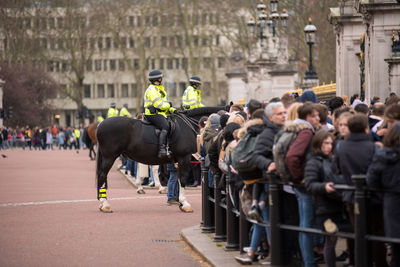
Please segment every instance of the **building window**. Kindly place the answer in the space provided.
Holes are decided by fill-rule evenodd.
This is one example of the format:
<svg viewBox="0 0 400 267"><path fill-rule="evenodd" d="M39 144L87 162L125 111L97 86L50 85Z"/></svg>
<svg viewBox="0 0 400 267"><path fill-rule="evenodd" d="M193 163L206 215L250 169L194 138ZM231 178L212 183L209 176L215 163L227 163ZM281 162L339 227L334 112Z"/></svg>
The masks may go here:
<svg viewBox="0 0 400 267"><path fill-rule="evenodd" d="M55 19L56 18L52 17L50 18L49 19L49 25L50 29L55 29Z"/></svg>
<svg viewBox="0 0 400 267"><path fill-rule="evenodd" d="M155 69L155 59L151 59L151 69Z"/></svg>
<svg viewBox="0 0 400 267"><path fill-rule="evenodd" d="M95 48L95 43L96 43L94 38L90 38L90 49L94 50Z"/></svg>
<svg viewBox="0 0 400 267"><path fill-rule="evenodd" d="M166 46L167 48L167 37L166 36L162 36L161 39L161 46L165 48Z"/></svg>
<svg viewBox="0 0 400 267"><path fill-rule="evenodd" d="M87 60L86 63L86 71L92 71L92 63L93 65L92 60Z"/></svg>
<svg viewBox="0 0 400 267"><path fill-rule="evenodd" d="M173 69L173 59L169 58L167 60L167 69Z"/></svg>
<svg viewBox="0 0 400 267"><path fill-rule="evenodd" d="M220 37L221 36L217 35L215 37L215 45L218 46L219 46L220 42Z"/></svg>
<svg viewBox="0 0 400 267"><path fill-rule="evenodd" d="M108 64L107 60L103 60L103 70L106 71L107 71L108 67L107 66L107 62Z"/></svg>
<svg viewBox="0 0 400 267"><path fill-rule="evenodd" d="M47 71L49 72L53 72L54 70L54 62L53 61L49 61L47 65Z"/></svg>
<svg viewBox="0 0 400 267"><path fill-rule="evenodd" d="M91 96L91 88L89 84L84 84L84 98L90 98Z"/></svg>
<svg viewBox="0 0 400 267"><path fill-rule="evenodd" d="M100 51L103 47L103 38L101 37L99 37L98 40L97 44L98 42L98 48Z"/></svg>
<svg viewBox="0 0 400 267"><path fill-rule="evenodd" d="M114 48L119 48L119 44L117 39L115 39L113 40L114 46Z"/></svg>
<svg viewBox="0 0 400 267"><path fill-rule="evenodd" d="M207 69L211 68L211 58L207 57L205 57L204 59L203 57L203 62L204 68L208 68Z"/></svg>
<svg viewBox="0 0 400 267"><path fill-rule="evenodd" d="M180 95L184 95L183 94L186 89L186 83L184 82L180 82L179 85L179 91Z"/></svg>
<svg viewBox="0 0 400 267"><path fill-rule="evenodd" d="M194 37L193 35L193 43L196 48L199 44L199 38L196 34Z"/></svg>
<svg viewBox="0 0 400 267"><path fill-rule="evenodd" d="M147 48L151 47L151 41L150 37L146 37L145 40L145 47L149 47Z"/></svg>
<svg viewBox="0 0 400 267"><path fill-rule="evenodd" d="M177 42L177 46L180 47L182 46L182 36L178 35L176 37Z"/></svg>
<svg viewBox="0 0 400 267"><path fill-rule="evenodd" d="M101 61L99 58L98 60L94 60L95 67L95 71L101 71Z"/></svg>
<svg viewBox="0 0 400 267"><path fill-rule="evenodd" d="M218 68L224 68L225 66L225 58L219 57L218 60Z"/></svg>
<svg viewBox="0 0 400 267"><path fill-rule="evenodd" d="M188 59L186 58L182 58L182 67L183 69L187 69L188 67Z"/></svg>
<svg viewBox="0 0 400 267"><path fill-rule="evenodd" d="M131 16L129 18L129 25L133 27L134 25L134 18L135 17Z"/></svg>
<svg viewBox="0 0 400 267"><path fill-rule="evenodd" d="M54 62L55 67L55 71L58 72L60 71L60 63L57 61Z"/></svg>
<svg viewBox="0 0 400 267"><path fill-rule="evenodd" d="M115 71L116 69L116 60L114 59L110 59L110 69L111 71Z"/></svg>
<svg viewBox="0 0 400 267"><path fill-rule="evenodd" d="M58 29L62 29L63 27L63 18L62 17L58 17L57 20L57 25Z"/></svg>
<svg viewBox="0 0 400 267"><path fill-rule="evenodd" d="M62 98L63 99L67 97L67 95L65 93L67 89L67 85L65 84L60 84L60 89L61 89L59 94L59 98Z"/></svg>
<svg viewBox="0 0 400 267"><path fill-rule="evenodd" d="M61 67L62 72L67 72L68 70L68 66L66 62L62 62L62 69Z"/></svg>
<svg viewBox="0 0 400 267"><path fill-rule="evenodd" d="M159 18L157 14L154 14L152 19L153 23L154 28L155 27L158 26L159 22Z"/></svg>
<svg viewBox="0 0 400 267"><path fill-rule="evenodd" d="M138 16L137 19L137 26L140 27L142 23L141 24L142 19L141 16Z"/></svg>
<svg viewBox="0 0 400 267"><path fill-rule="evenodd" d="M159 63L159 67L160 69L164 69L164 58L160 58Z"/></svg>
<svg viewBox="0 0 400 267"><path fill-rule="evenodd" d="M214 24L214 17L212 13L210 13L209 16L209 24L212 25Z"/></svg>
<svg viewBox="0 0 400 267"><path fill-rule="evenodd" d="M50 39L50 48L51 50L55 50L56 48L55 40L54 39Z"/></svg>
<svg viewBox="0 0 400 267"><path fill-rule="evenodd" d="M146 16L145 19L145 24L146 26L150 26L151 21L151 17L150 16Z"/></svg>
<svg viewBox="0 0 400 267"><path fill-rule="evenodd" d="M169 47L174 47L172 48L176 47L175 37L173 36L172 36L168 39L170 39L169 42Z"/></svg>
<svg viewBox="0 0 400 267"><path fill-rule="evenodd" d="M135 43L133 38L130 38L129 41L129 46L130 48L134 48L135 47Z"/></svg>
<svg viewBox="0 0 400 267"><path fill-rule="evenodd" d="M129 90L129 85L127 84L122 84L121 87L121 97L126 98L130 96L128 94Z"/></svg>
<svg viewBox="0 0 400 267"><path fill-rule="evenodd" d="M115 91L114 84L108 84L107 87L107 97L110 98L115 98Z"/></svg>
<svg viewBox="0 0 400 267"><path fill-rule="evenodd" d="M131 97L137 97L137 85L136 83L132 83L131 86Z"/></svg>
<svg viewBox="0 0 400 267"><path fill-rule="evenodd" d="M138 70L140 66L140 64L139 59L134 59L134 69Z"/></svg>
<svg viewBox="0 0 400 267"><path fill-rule="evenodd" d="M208 42L208 37L203 37L202 40L202 46L207 46Z"/></svg>
<svg viewBox="0 0 400 267"><path fill-rule="evenodd" d="M120 59L119 62L119 71L125 71L125 64L124 60Z"/></svg>
<svg viewBox="0 0 400 267"><path fill-rule="evenodd" d="M98 84L97 87L97 97L100 98L104 98L105 96L104 84Z"/></svg>
<svg viewBox="0 0 400 267"><path fill-rule="evenodd" d="M168 94L171 97L175 97L177 96L176 87L176 83L174 82L169 82L168 84L167 82Z"/></svg>
<svg viewBox="0 0 400 267"><path fill-rule="evenodd" d="M106 49L110 49L111 47L111 38L110 37L106 37L105 39L106 43Z"/></svg>
<svg viewBox="0 0 400 267"><path fill-rule="evenodd" d="M179 59L174 59L175 63L176 70L177 69L179 69L180 61Z"/></svg>
<svg viewBox="0 0 400 267"><path fill-rule="evenodd" d="M206 25L207 23L207 13L203 13L202 16L202 25Z"/></svg>

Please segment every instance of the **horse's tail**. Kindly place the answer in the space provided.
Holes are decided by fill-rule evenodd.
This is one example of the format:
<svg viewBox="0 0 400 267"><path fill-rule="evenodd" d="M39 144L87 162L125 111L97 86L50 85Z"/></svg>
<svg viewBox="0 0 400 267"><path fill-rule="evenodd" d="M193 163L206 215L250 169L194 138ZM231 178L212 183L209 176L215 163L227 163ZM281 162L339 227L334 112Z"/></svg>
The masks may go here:
<svg viewBox="0 0 400 267"><path fill-rule="evenodd" d="M88 149L90 149L91 145L92 145L92 142L88 134L88 127L85 127L83 133L82 139Z"/></svg>

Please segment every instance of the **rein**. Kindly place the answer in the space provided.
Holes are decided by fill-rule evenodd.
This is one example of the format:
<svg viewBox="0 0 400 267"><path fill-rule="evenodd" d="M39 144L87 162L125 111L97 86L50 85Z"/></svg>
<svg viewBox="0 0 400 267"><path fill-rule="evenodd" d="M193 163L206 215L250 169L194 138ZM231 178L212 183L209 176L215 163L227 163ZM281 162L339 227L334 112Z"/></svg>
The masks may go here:
<svg viewBox="0 0 400 267"><path fill-rule="evenodd" d="M192 124L196 124L198 122L195 119L188 117L182 114L181 114L177 113L179 114L174 114L183 121L197 136L198 132L195 128L194 128Z"/></svg>

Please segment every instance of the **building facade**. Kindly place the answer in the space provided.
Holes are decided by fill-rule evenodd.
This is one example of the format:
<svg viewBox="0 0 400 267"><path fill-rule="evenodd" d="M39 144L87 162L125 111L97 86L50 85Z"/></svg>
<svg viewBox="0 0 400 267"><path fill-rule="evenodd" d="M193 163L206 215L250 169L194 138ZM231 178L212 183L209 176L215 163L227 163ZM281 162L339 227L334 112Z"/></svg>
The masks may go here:
<svg viewBox="0 0 400 267"><path fill-rule="evenodd" d="M393 38L393 32L398 32L400 29L400 4L394 0L367 0L362 1L354 0L342 0L340 7L331 9L330 20L334 27L336 35L336 75L337 91L338 95L345 95L350 96L354 94L364 95L367 100L377 96L384 100L392 91L400 95L399 77L399 66L398 56L392 52Z"/></svg>

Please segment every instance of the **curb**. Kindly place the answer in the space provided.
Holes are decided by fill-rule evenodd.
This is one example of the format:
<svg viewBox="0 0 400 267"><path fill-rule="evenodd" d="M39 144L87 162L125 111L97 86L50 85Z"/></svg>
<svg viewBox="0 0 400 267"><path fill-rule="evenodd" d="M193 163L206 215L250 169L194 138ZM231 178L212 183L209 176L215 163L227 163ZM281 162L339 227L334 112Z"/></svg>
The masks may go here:
<svg viewBox="0 0 400 267"><path fill-rule="evenodd" d="M231 252L224 251L225 242L214 242L207 234L201 233L200 225L197 225L183 229L180 233L182 238L196 253L212 266L220 267L241 266L241 264L237 263L234 257L239 255L239 251L235 251Z"/></svg>

